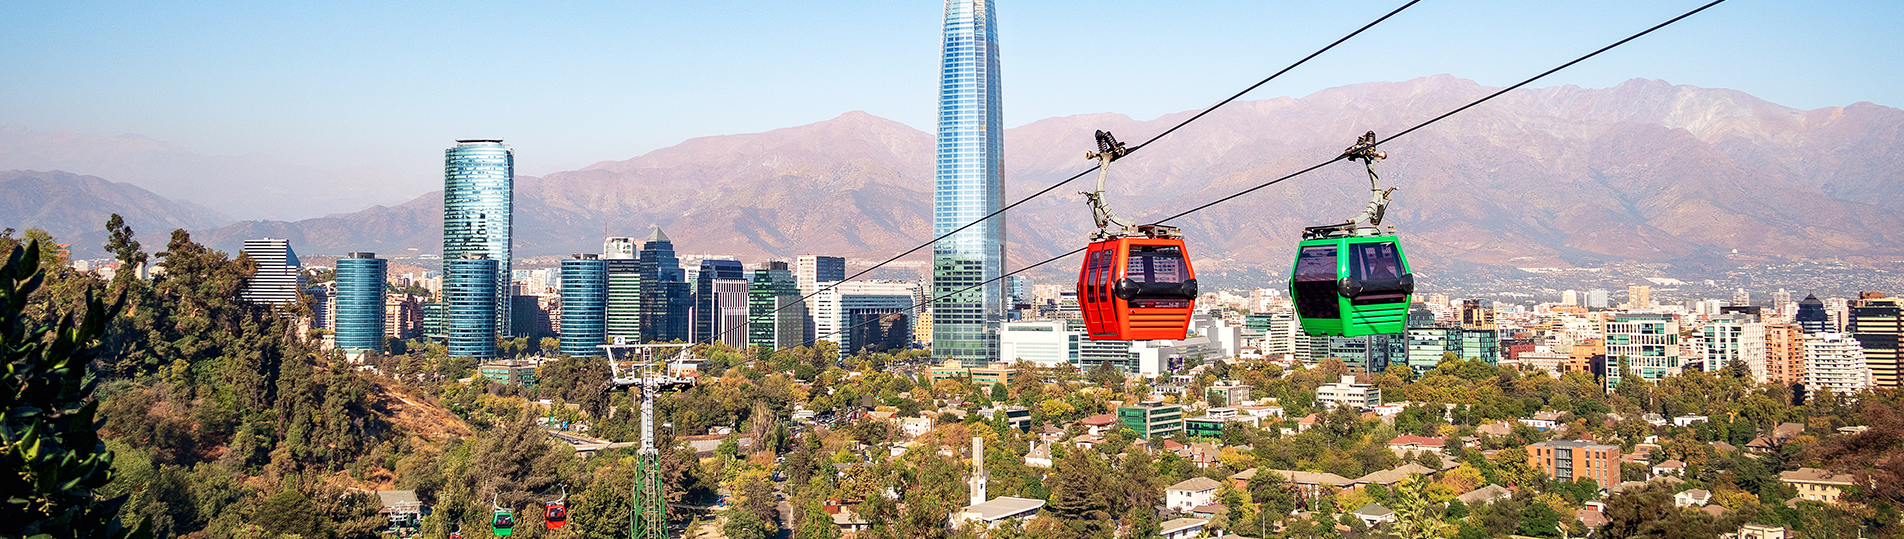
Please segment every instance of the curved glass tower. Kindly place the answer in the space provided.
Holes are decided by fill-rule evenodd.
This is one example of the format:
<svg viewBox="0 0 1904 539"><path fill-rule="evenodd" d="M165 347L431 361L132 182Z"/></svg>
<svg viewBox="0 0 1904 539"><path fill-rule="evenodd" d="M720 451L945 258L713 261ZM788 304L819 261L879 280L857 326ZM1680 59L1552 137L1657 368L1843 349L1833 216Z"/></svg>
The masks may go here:
<svg viewBox="0 0 1904 539"><path fill-rule="evenodd" d="M561 261L561 295L562 301L560 347L562 353L576 357L600 356L603 352L598 346L606 342L605 320L607 293L607 264L594 254L576 254L570 259Z"/></svg>
<svg viewBox="0 0 1904 539"><path fill-rule="evenodd" d="M998 45L992 0L946 0L945 10L934 201L934 236L943 235L1000 209L1003 197L1002 158L1002 123ZM1006 309L1003 282L989 284L932 302L933 351L936 359L956 359L966 366L980 366L997 359L997 332ZM932 287L935 298L1000 277L1004 272L1005 220L1001 215L935 243Z"/></svg>
<svg viewBox="0 0 1904 539"><path fill-rule="evenodd" d="M491 277L497 283L492 287L494 318L491 329L500 335L509 334L513 187L513 150L497 139L458 140L457 147L446 150L443 222L443 259L447 262L472 254L479 254L494 262L497 274Z"/></svg>
<svg viewBox="0 0 1904 539"><path fill-rule="evenodd" d="M336 293L335 328L335 343L337 348L352 352L379 351L384 348L385 326L385 283L388 263L369 252L351 252L336 261L335 274Z"/></svg>
<svg viewBox="0 0 1904 539"><path fill-rule="evenodd" d="M495 300L497 283L497 261L488 259L482 254L467 254L460 258L445 260L442 290L444 300L448 305L446 315L448 354L453 357L492 358L497 356L495 318L499 303Z"/></svg>

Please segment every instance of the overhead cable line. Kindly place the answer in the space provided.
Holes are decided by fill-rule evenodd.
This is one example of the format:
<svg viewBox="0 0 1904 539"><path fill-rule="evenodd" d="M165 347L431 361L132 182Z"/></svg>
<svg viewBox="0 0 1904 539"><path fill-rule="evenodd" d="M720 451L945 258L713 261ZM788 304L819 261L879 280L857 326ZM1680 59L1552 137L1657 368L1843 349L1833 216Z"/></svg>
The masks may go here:
<svg viewBox="0 0 1904 539"><path fill-rule="evenodd" d="M1398 14L1422 0L1412 0L1368 23L1225 99L1208 107L1195 115L1127 150L1126 155L1134 152L1234 101L1254 90ZM825 291L837 287L839 283L856 279L911 254L1041 196L1097 170L1092 167L1034 193L933 239L902 252L833 284L802 296L798 301L802 302ZM793 304L789 302L761 315L750 315L749 321L776 313ZM732 328L708 339L709 344L736 328Z"/></svg>
<svg viewBox="0 0 1904 539"><path fill-rule="evenodd" d="M1476 106L1586 60L1722 3L1727 0L1714 0L1706 4L1589 53L1440 115L1379 140L1374 144L1379 145L1406 135ZM1154 222L1161 224L1242 196L1348 158L1346 153L1329 160L1239 192L1170 216Z"/></svg>
<svg viewBox="0 0 1904 539"><path fill-rule="evenodd" d="M1378 141L1378 145L1411 133L1550 75L1638 38L1670 25L1726 1L1714 0L1697 8L1625 38L1511 86L1495 92ZM1156 221L1159 224L1185 216L1312 171L1347 158L1345 154L1236 193ZM915 309L1049 263L1085 251L1088 247L1074 250L1005 274L993 279L941 295L913 305L906 309ZM834 336L879 321L874 319L832 332L826 336ZM819 341L817 336L797 346L804 346Z"/></svg>

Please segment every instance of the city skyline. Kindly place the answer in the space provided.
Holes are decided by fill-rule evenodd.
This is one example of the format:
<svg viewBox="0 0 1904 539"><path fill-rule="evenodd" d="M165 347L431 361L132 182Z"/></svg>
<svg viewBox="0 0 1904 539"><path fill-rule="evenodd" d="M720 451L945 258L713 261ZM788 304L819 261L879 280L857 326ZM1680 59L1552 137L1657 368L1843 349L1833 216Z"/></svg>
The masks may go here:
<svg viewBox="0 0 1904 539"><path fill-rule="evenodd" d="M0 74L0 101L13 105L4 124L31 131L71 130L109 137L132 132L209 155L259 157L338 175L354 202L286 219L401 201L430 189L432 163L420 153L446 137L503 134L538 156L521 164L529 175L576 169L606 159L625 159L698 136L765 131L863 110L922 129L933 124L923 93L934 85L933 71L920 62L937 54L935 4L848 2L799 8L767 4L741 10L672 5L634 15L632 6L581 4L560 8L463 11L461 25L443 24L432 10L347 4L234 10L210 6L75 10L71 6L23 4L0 8L0 49L14 68ZM1203 106L1394 6L1375 3L1321 6L1224 2L1168 7L1129 2L1089 10L1068 4L1004 5L1018 76L1004 86L1015 105L1004 116L1008 127L1047 117L1114 111L1145 119ZM1800 110L1866 101L1904 107L1898 69L1872 69L1863 51L1896 49L1901 37L1880 29L1904 17L1896 3L1868 2L1850 20L1798 5L1727 3L1672 31L1635 42L1611 58L1558 73L1553 83L1606 88L1633 77L1744 91ZM1247 98L1299 96L1346 84L1449 73L1497 86L1694 5L1654 3L1524 5L1502 2L1423 4ZM508 85L502 97L516 106L479 116L461 113L493 97L461 88L441 88L431 75L499 57L531 78L604 80L600 85ZM826 21L855 29L820 41L815 70L777 64L755 53L800 26L787 19ZM797 81L763 106L749 106L755 76ZM698 46L689 55L627 55L671 39ZM488 43L488 54L444 57L441 43ZM525 23L524 38L497 39L479 28ZM1095 63L1100 42L1116 44L1116 70ZM603 108L631 87L644 99ZM1788 36L1769 54L1757 42L1767 35ZM379 17L374 24L320 24L324 21L364 21L367 10ZM705 82L691 89L665 82L688 77ZM632 21L651 31L630 33L617 21ZM305 152L319 143L342 151ZM125 39L138 39L138 47L112 46ZM369 46L375 53L337 54ZM347 70L342 57L364 65ZM89 89L71 93L69 81Z"/></svg>

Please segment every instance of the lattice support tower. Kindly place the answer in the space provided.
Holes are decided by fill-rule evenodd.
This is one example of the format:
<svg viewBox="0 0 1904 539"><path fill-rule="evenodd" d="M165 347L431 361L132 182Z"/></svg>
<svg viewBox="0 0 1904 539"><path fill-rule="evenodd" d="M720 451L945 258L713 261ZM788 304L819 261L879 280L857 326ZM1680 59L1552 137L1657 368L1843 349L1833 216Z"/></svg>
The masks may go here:
<svg viewBox="0 0 1904 539"><path fill-rule="evenodd" d="M637 455L637 478L631 496L630 537L634 539L664 539L668 538L665 491L661 475L660 453L655 442L655 396L663 392L681 391L693 385L693 379L675 375L678 368L691 358L691 344L662 344L634 345L617 343L605 346L613 375L602 391L628 390L641 415L641 443ZM617 351L625 351L618 357Z"/></svg>

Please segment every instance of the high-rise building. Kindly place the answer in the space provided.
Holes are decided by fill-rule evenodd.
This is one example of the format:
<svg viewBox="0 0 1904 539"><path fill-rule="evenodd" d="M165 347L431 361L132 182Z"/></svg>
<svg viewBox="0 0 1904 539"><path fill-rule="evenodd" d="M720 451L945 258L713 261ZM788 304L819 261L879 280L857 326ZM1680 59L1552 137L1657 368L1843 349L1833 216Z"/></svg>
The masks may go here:
<svg viewBox="0 0 1904 539"><path fill-rule="evenodd" d="M817 288L822 289L811 299L812 315L816 330L815 340L826 340L839 344L841 355L849 355L875 342L863 342L864 332L848 331L860 322L853 319L870 316L900 314L910 321L918 285L910 282L875 281L821 281ZM879 342L885 342L883 335Z"/></svg>
<svg viewBox="0 0 1904 539"><path fill-rule="evenodd" d="M384 298L384 336L404 340L413 339L422 336L423 330L421 299L410 294L398 292L388 292Z"/></svg>
<svg viewBox="0 0 1904 539"><path fill-rule="evenodd" d="M797 285L803 296L810 296L818 290L818 283L843 281L846 277L845 270L845 259L841 257L810 255L802 255L797 258L793 269Z"/></svg>
<svg viewBox="0 0 1904 539"><path fill-rule="evenodd" d="M997 211L1003 204L1002 146L1004 127L1002 119L998 36L992 0L946 0L938 116L933 229L935 236L945 235ZM932 343L935 359L957 360L967 367L983 366L997 359L997 332L1006 310L1003 284L995 280L1004 274L1005 220L1002 214L935 243L932 282Z"/></svg>
<svg viewBox="0 0 1904 539"><path fill-rule="evenodd" d="M763 262L755 269L749 291L749 330L748 345L777 349L797 346L804 342L806 312L791 271L785 261Z"/></svg>
<svg viewBox="0 0 1904 539"><path fill-rule="evenodd" d="M577 357L602 356L601 345L606 343L607 262L594 254L576 254L560 263L562 307L560 340L562 353Z"/></svg>
<svg viewBox="0 0 1904 539"><path fill-rule="evenodd" d="M1627 313L1613 316L1602 325L1605 338L1606 383L1609 390L1616 387L1624 375L1620 367L1622 360L1630 370L1644 379L1655 382L1665 377L1679 374L1681 370L1679 323L1672 315L1659 314Z"/></svg>
<svg viewBox="0 0 1904 539"><path fill-rule="evenodd" d="M687 341L691 339L691 316L692 304L691 287L677 258L671 241L660 228L656 227L643 245L638 263L640 274L640 333L642 342L656 342Z"/></svg>
<svg viewBox="0 0 1904 539"><path fill-rule="evenodd" d="M497 356L496 341L498 334L494 319L500 304L496 299L496 289L500 284L496 277L498 263L479 253L469 253L455 259L444 260L444 299L447 304L446 317L448 354L453 357L492 358Z"/></svg>
<svg viewBox="0 0 1904 539"><path fill-rule="evenodd" d="M1792 301L1792 293L1782 288L1775 291L1772 295L1773 299L1773 307L1775 311L1783 312Z"/></svg>
<svg viewBox="0 0 1904 539"><path fill-rule="evenodd" d="M744 347L746 339L745 329L734 330L732 335L716 327L733 328L737 326L722 323L723 312L718 304L719 298L715 289L715 281L745 281L746 274L743 264L735 260L708 259L700 261L699 270L695 276L693 341L706 343L717 342L741 343L737 347ZM740 304L745 309L745 299ZM746 291L743 285L742 294Z"/></svg>
<svg viewBox="0 0 1904 539"><path fill-rule="evenodd" d="M240 297L251 303L261 305L287 305L297 301L298 291L303 288L300 262L291 247L288 239L263 238L246 240L241 252L255 262L256 270Z"/></svg>
<svg viewBox="0 0 1904 539"><path fill-rule="evenodd" d="M604 257L607 274L607 294L605 316L605 328L609 339L620 337L632 342L641 342L641 277L639 260L632 258L625 259Z"/></svg>
<svg viewBox="0 0 1904 539"><path fill-rule="evenodd" d="M1874 386L1873 373L1865 351L1856 339L1849 335L1837 333L1819 333L1804 335L1804 385L1809 393L1814 395L1826 389L1841 395L1855 393Z"/></svg>
<svg viewBox="0 0 1904 539"><path fill-rule="evenodd" d="M1644 285L1630 285L1628 291L1629 298L1628 305L1628 309L1633 310L1644 310L1652 308L1652 302L1650 294L1650 286Z"/></svg>
<svg viewBox="0 0 1904 539"><path fill-rule="evenodd" d="M457 140L457 146L446 150L443 219L443 258L446 262L463 259L467 255L481 255L495 266L495 285L488 288L492 291L492 331L500 336L510 332L513 205L513 150L497 139Z"/></svg>
<svg viewBox="0 0 1904 539"><path fill-rule="evenodd" d="M1873 293L1864 293L1864 297L1851 306L1851 318L1850 331L1862 346L1864 355L1876 388L1900 388L1900 341L1904 339L1904 304L1904 298L1891 298Z"/></svg>
<svg viewBox="0 0 1904 539"><path fill-rule="evenodd" d="M369 252L351 252L336 261L335 274L336 283L335 342L338 348L350 352L381 351L385 345L385 281L387 274L387 261Z"/></svg>
<svg viewBox="0 0 1904 539"><path fill-rule="evenodd" d="M1586 306L1590 308L1599 309L1605 309L1608 305L1608 292L1603 289L1592 289L1587 292Z"/></svg>
<svg viewBox="0 0 1904 539"><path fill-rule="evenodd" d="M1731 313L1715 317L1702 327L1703 340L1700 355L1704 371L1711 372L1728 368L1734 362L1740 362L1748 367L1755 382L1762 383L1768 379L1766 329L1756 316L1743 313Z"/></svg>
<svg viewBox="0 0 1904 539"><path fill-rule="evenodd" d="M708 303L710 316L709 337L700 342L720 342L738 349L744 349L748 346L750 309L750 283L744 279L723 279L712 279L709 287L710 293Z"/></svg>
<svg viewBox="0 0 1904 539"><path fill-rule="evenodd" d="M1574 440L1559 440L1536 443L1525 447L1529 466L1559 481L1570 482L1584 479L1594 481L1603 488L1609 488L1621 482L1621 446Z"/></svg>
<svg viewBox="0 0 1904 539"><path fill-rule="evenodd" d="M1463 300L1461 315L1461 328L1493 330L1497 329L1496 316L1492 303L1476 299Z"/></svg>
<svg viewBox="0 0 1904 539"><path fill-rule="evenodd" d="M1560 303L1564 305L1573 306L1579 306L1580 303L1576 291L1570 289L1562 291Z"/></svg>
<svg viewBox="0 0 1904 539"><path fill-rule="evenodd" d="M1805 333L1837 332L1838 328L1830 327L1830 319L1826 311L1824 302L1820 300L1814 295L1810 294L1798 303L1798 310L1794 320Z"/></svg>
<svg viewBox="0 0 1904 539"><path fill-rule="evenodd" d="M601 258L608 260L632 260L637 258L639 247L634 237L607 237L604 241L604 245Z"/></svg>
<svg viewBox="0 0 1904 539"><path fill-rule="evenodd" d="M1738 288L1733 292L1732 305L1737 306L1745 306L1750 305L1750 294L1745 288Z"/></svg>
<svg viewBox="0 0 1904 539"><path fill-rule="evenodd" d="M1797 324L1766 324L1765 329L1766 357L1765 361L1766 371L1766 382L1782 385L1789 385L1803 382L1804 372L1804 332Z"/></svg>

